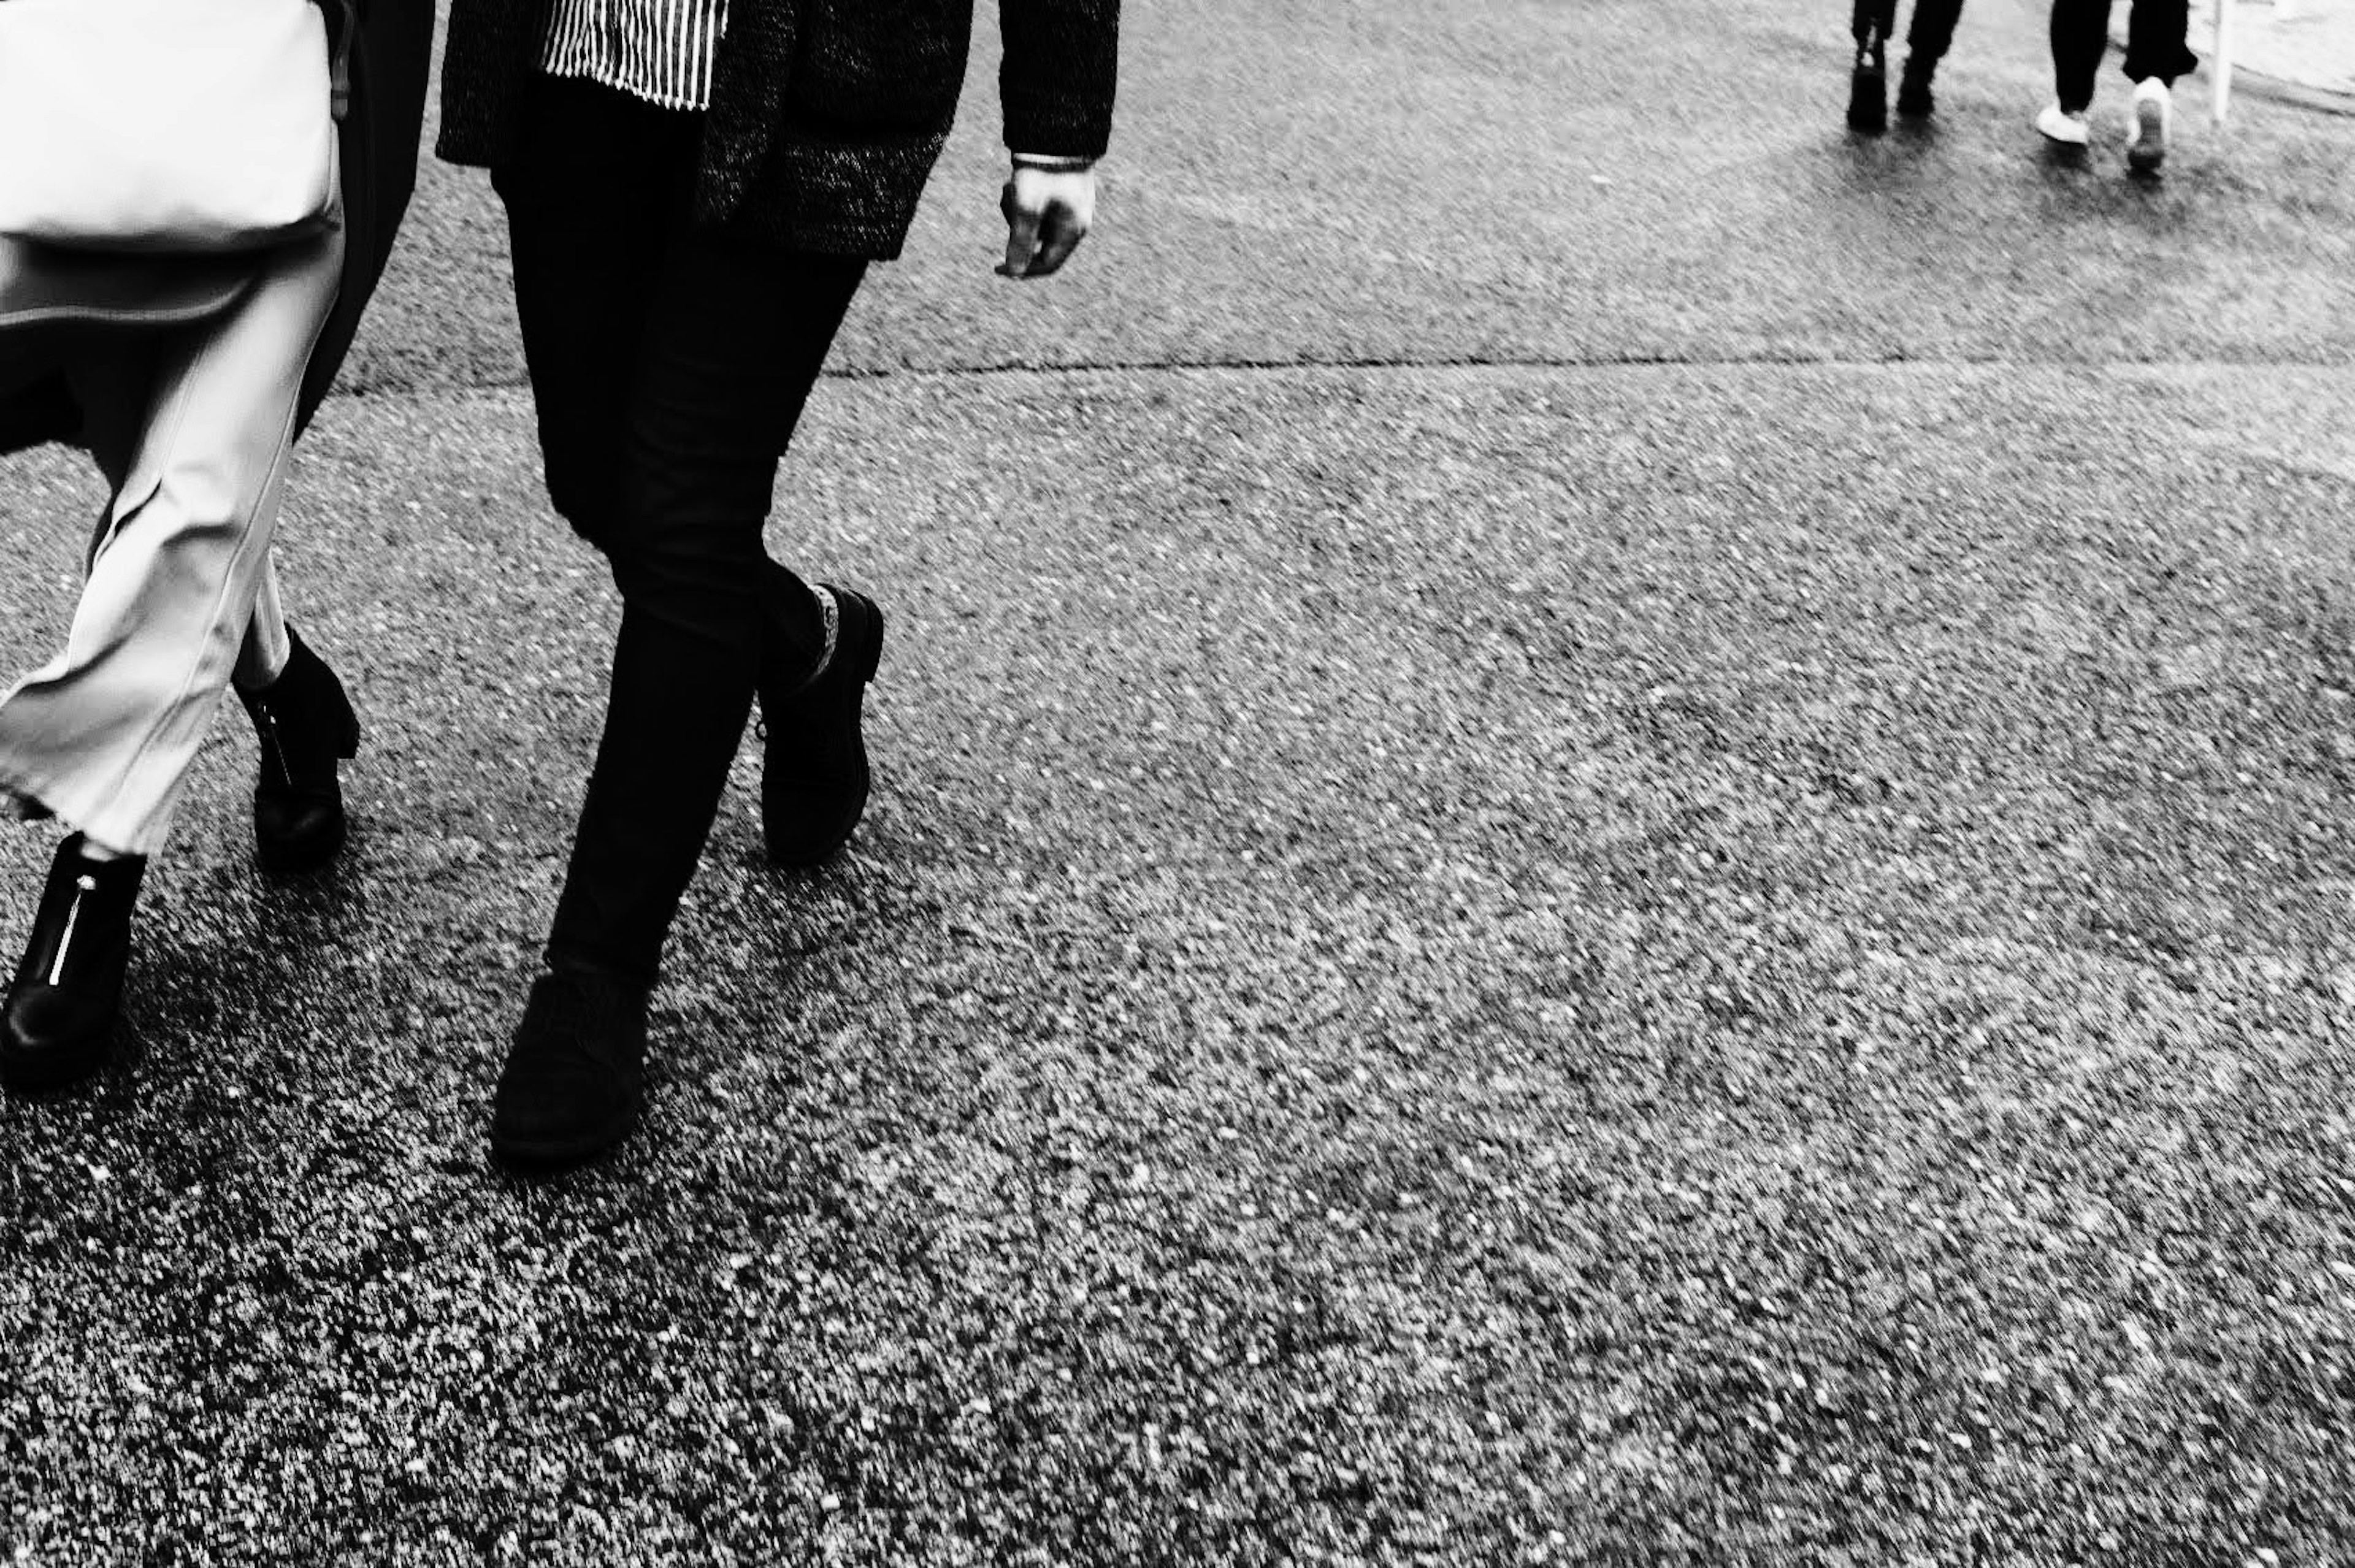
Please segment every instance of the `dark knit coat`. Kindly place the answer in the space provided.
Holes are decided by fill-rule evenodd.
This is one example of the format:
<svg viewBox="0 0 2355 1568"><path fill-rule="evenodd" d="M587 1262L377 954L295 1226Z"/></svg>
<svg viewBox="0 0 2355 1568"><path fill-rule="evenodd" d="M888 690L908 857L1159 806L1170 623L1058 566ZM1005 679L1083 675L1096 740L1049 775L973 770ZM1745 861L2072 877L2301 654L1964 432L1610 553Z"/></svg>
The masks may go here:
<svg viewBox="0 0 2355 1568"><path fill-rule="evenodd" d="M697 219L792 249L890 260L899 255L926 180L948 134L966 67L974 0L732 0L719 50L696 194ZM1119 0L998 0L1005 53L1000 82L1007 145L1026 153L1097 156L1106 149L1114 95ZM524 91L535 74L548 0L454 0L447 37L439 155L452 162L496 169L515 152Z"/></svg>

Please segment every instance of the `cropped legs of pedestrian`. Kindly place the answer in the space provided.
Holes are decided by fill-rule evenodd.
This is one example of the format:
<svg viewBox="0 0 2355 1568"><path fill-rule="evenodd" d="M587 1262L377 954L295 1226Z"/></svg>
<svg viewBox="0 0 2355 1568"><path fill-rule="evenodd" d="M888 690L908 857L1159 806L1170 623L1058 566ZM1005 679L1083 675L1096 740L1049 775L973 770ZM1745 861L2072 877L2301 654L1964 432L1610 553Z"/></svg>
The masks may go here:
<svg viewBox="0 0 2355 1568"><path fill-rule="evenodd" d="M84 415L83 438L113 492L87 554L87 580L62 651L0 698L0 788L25 816L57 817L74 829L57 850L0 1020L0 1079L16 1087L53 1088L95 1071L114 1031L129 955L133 911L147 859L162 847L197 752L228 689L238 688L263 743L255 823L261 859L274 869L311 869L341 847L344 825L335 764L357 744L356 721L336 677L284 626L269 560L302 379L341 282L345 235L338 229L282 247L256 262L253 284L223 316L80 357L66 373Z"/></svg>
<svg viewBox="0 0 2355 1568"><path fill-rule="evenodd" d="M649 1002L667 934L713 824L745 721L757 699L765 732L761 811L770 859L787 868L820 867L848 841L869 796L860 706L884 643L883 613L864 593L802 579L766 554L762 536L782 458L834 336L870 263L897 258L955 110L972 23L970 0L853 6L781 0L600 0L549 9L544 0L458 0L450 12L440 148L447 159L488 167L509 216L518 314L550 502L609 561L623 603L604 725L548 943L494 1093L489 1143L503 1162L548 1169L591 1158L628 1134L642 1104ZM1037 279L1057 272L1089 229L1115 87L1118 0L999 0L1008 174L998 205L1008 229L1002 275Z"/></svg>
<svg viewBox="0 0 2355 1568"><path fill-rule="evenodd" d="M880 655L884 618L871 600L847 588L810 584L769 556L762 539L780 464L833 338L868 266L866 258L790 251L696 223L692 203L706 118L595 82L543 75L527 87L517 154L496 176L509 218L520 325L536 400L548 488L556 509L608 560L623 603L603 733L518 1054L503 1080L494 1141L509 1157L551 1163L613 1142L635 1111L634 1085L552 1054L549 1043L589 1040L634 1061L667 933L704 848L756 695L772 739L763 782L764 819L773 859L801 868L824 863L847 838L868 798L859 699Z"/></svg>
<svg viewBox="0 0 2355 1568"><path fill-rule="evenodd" d="M1876 134L1886 128L1887 109L1885 47L1895 35L1897 0L1855 0L1851 30L1857 46L1847 122L1852 130ZM1949 48L1964 0L1916 0L1907 37L1907 54L1896 101L1897 113L1910 119L1927 119L1934 112L1933 80L1938 65Z"/></svg>
<svg viewBox="0 0 2355 1568"><path fill-rule="evenodd" d="M2126 147L2129 167L2138 174L2155 174L2164 163L2169 143L2172 82L2198 68L2197 57L2187 48L2188 0L2133 0L2123 71L2135 85ZM2054 68L2055 100L2038 115L2037 127L2050 142L2064 146L2082 147L2090 144L2090 112L2095 95L2097 72L2109 45L2110 0L2054 0L2050 17L2050 38Z"/></svg>

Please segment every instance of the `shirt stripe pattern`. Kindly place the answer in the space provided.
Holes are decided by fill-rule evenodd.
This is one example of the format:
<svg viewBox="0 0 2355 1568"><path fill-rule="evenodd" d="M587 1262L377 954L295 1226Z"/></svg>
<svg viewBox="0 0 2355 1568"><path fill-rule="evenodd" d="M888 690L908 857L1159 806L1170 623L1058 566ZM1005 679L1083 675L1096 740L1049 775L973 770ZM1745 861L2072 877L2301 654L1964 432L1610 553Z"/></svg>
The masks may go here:
<svg viewBox="0 0 2355 1568"><path fill-rule="evenodd" d="M727 17L727 0L554 0L540 55L540 67L546 74L581 79L607 85L666 108L694 111L709 109L716 54Z"/></svg>

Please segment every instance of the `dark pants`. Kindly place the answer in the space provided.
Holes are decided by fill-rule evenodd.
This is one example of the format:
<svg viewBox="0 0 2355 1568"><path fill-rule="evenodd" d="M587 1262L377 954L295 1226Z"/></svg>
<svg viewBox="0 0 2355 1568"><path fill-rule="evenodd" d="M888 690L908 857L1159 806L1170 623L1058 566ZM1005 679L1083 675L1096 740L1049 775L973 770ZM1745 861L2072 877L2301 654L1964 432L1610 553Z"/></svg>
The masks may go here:
<svg viewBox="0 0 2355 1568"><path fill-rule="evenodd" d="M1907 39L1910 61L1916 62L1916 69L1927 71L1947 53L1959 16L1964 0L1916 0ZM1852 31L1859 50L1877 52L1895 35L1897 0L1855 0L1852 16Z"/></svg>
<svg viewBox="0 0 2355 1568"><path fill-rule="evenodd" d="M495 180L508 209L520 326L537 408L549 493L557 510L607 557L623 603L605 726L548 948L549 962L585 964L651 983L671 921L708 837L760 678L791 685L817 662L823 621L806 585L766 555L762 535L781 457L867 264L860 259L783 252L692 226L688 210L702 119L585 83L545 78L536 85L518 155Z"/></svg>
<svg viewBox="0 0 2355 1568"><path fill-rule="evenodd" d="M2086 109L2093 101L2098 69L2108 44L2110 0L2054 0L2049 24L2057 99L2062 109L2073 113ZM2171 86L2176 79L2197 69L2197 57L2187 48L2188 0L2133 0L2124 74L2136 82L2155 77Z"/></svg>

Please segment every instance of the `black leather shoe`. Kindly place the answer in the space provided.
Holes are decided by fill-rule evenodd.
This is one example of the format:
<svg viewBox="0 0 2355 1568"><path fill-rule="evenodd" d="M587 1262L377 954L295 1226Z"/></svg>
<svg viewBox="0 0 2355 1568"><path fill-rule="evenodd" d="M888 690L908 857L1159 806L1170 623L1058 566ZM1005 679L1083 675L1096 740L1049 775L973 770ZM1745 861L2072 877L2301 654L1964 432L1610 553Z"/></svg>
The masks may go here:
<svg viewBox="0 0 2355 1568"><path fill-rule="evenodd" d="M848 589L822 584L838 607L833 651L821 667L785 693L765 683L760 693L765 735L762 816L768 853L773 864L797 868L814 868L834 856L850 837L869 796L870 776L861 723L863 691L878 669L884 634L884 616L872 601Z"/></svg>
<svg viewBox="0 0 2355 1568"><path fill-rule="evenodd" d="M1895 103L1896 112L1901 117L1915 120L1929 119L1934 112L1934 98L1932 87L1932 69L1910 57L1902 71Z"/></svg>
<svg viewBox="0 0 2355 1568"><path fill-rule="evenodd" d="M496 1091L490 1135L492 1149L501 1160L517 1166L550 1168L577 1164L619 1142L633 1127L641 1104L641 1078L645 1047L647 989L601 971L556 966L536 980Z"/></svg>
<svg viewBox="0 0 2355 1568"><path fill-rule="evenodd" d="M261 762L253 801L257 854L265 870L281 876L317 871L334 859L346 839L347 825L337 773L337 762L356 756L360 737L357 719L338 677L289 627L292 656L278 680L260 693L238 692L254 724L261 744Z"/></svg>
<svg viewBox="0 0 2355 1568"><path fill-rule="evenodd" d="M1850 97L1847 112L1847 123L1851 130L1874 135L1886 130L1887 113L1885 64L1883 58L1877 48L1859 52L1852 70Z"/></svg>
<svg viewBox="0 0 2355 1568"><path fill-rule="evenodd" d="M28 942L0 1016L0 1080L17 1089L55 1089L86 1077L101 1066L115 1032L130 952L131 917L146 864L140 857L95 861L83 858L83 837L77 833L61 844L52 864Z"/></svg>

